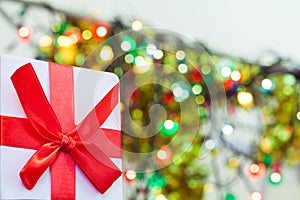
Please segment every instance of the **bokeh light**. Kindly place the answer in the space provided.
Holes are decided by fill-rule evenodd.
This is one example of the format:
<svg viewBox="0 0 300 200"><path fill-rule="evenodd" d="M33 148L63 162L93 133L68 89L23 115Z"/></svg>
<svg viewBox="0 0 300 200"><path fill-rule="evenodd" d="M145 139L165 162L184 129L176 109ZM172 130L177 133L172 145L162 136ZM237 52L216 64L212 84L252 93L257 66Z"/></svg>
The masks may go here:
<svg viewBox="0 0 300 200"><path fill-rule="evenodd" d="M133 170L127 170L125 174L125 176L126 180L130 182L136 179L136 172Z"/></svg>
<svg viewBox="0 0 300 200"><path fill-rule="evenodd" d="M254 192L250 194L249 199L250 200L263 200L263 195L259 192Z"/></svg>
<svg viewBox="0 0 300 200"><path fill-rule="evenodd" d="M134 31L138 31L142 29L143 28L143 24L140 20L136 20L132 22L132 26L131 26Z"/></svg>
<svg viewBox="0 0 300 200"><path fill-rule="evenodd" d="M249 92L238 92L237 99L239 104L245 107L248 107L252 105L253 101L253 95Z"/></svg>
<svg viewBox="0 0 300 200"><path fill-rule="evenodd" d="M100 52L100 58L104 61L109 61L113 59L114 54L112 48L109 46L103 46Z"/></svg>
<svg viewBox="0 0 300 200"><path fill-rule="evenodd" d="M272 172L269 177L270 182L275 185L281 183L282 179L282 175L278 172Z"/></svg>
<svg viewBox="0 0 300 200"><path fill-rule="evenodd" d="M107 34L108 33L107 28L103 26L99 26L98 28L97 26L96 32L97 36L101 37L105 37Z"/></svg>

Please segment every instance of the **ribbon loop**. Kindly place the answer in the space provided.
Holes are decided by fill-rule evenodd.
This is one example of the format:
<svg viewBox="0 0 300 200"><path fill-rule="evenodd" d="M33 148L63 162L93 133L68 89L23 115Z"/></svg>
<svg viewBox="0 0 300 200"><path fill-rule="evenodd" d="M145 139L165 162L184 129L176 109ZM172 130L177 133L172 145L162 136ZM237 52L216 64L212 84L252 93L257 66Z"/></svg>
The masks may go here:
<svg viewBox="0 0 300 200"><path fill-rule="evenodd" d="M62 135L62 139L60 145L60 147L63 152L68 152L72 150L76 145L76 141L71 137L66 135Z"/></svg>

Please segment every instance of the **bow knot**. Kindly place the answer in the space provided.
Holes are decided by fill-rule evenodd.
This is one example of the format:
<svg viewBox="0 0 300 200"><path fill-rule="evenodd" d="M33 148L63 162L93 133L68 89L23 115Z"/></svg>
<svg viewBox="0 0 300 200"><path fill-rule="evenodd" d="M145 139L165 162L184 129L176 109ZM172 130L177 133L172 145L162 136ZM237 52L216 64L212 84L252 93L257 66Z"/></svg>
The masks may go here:
<svg viewBox="0 0 300 200"><path fill-rule="evenodd" d="M62 139L60 145L61 150L65 152L68 152L72 150L76 145L76 141L71 137L66 135L62 135Z"/></svg>

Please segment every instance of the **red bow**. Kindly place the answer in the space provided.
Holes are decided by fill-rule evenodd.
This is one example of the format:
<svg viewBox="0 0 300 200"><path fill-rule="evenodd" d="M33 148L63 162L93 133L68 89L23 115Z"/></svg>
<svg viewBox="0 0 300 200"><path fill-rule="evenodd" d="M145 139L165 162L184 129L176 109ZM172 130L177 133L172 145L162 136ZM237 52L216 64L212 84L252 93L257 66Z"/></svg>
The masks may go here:
<svg viewBox="0 0 300 200"><path fill-rule="evenodd" d="M58 86L59 82L57 83L53 81L54 87L60 87L62 94L51 94L50 98L51 102L56 100L55 106L49 103L45 95L32 66L29 63L19 68L12 76L11 79L16 91L24 111L28 119L24 119L9 117L1 117L4 126L2 136L2 144L10 146L28 146L38 149L22 169L20 172L20 176L24 185L29 189L33 188L46 169L51 166L51 171L52 189L56 187L57 193L64 192L59 186L54 186L53 179L64 179L64 174L68 175L69 171L64 171L64 168L74 170L73 159L100 193L104 193L121 174L121 172L114 164L107 155L120 155L120 149L112 147L113 151L102 145L107 142L116 144L120 147L116 138L120 136L119 131L98 128L102 125L118 102L117 94L118 90L118 84L114 86L100 102L95 107L79 125L75 126L73 112L73 99L67 106L63 105L55 98L66 93L73 96L73 85L69 87L63 86ZM57 67L56 64L51 63L49 67L50 69L50 77L66 72L64 78L73 79L73 70L69 67L61 66ZM23 129L23 134L18 133L22 138L17 138L5 133ZM39 142L30 146L32 137L38 138ZM60 199L60 194L52 194L52 199ZM75 178L71 178L71 183L66 183L75 186ZM85 144L86 140L93 141L94 144ZM67 166L56 166L64 162ZM70 99L66 99L63 101L70 101ZM61 171L57 173L57 168ZM71 172L71 176L75 175ZM98 148L100 144L102 147Z"/></svg>

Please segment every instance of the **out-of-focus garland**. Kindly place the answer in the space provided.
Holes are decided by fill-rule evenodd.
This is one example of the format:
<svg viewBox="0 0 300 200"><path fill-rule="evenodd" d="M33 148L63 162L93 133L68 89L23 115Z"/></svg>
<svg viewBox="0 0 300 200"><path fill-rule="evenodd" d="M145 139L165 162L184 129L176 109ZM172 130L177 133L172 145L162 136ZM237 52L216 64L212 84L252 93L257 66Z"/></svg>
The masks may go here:
<svg viewBox="0 0 300 200"><path fill-rule="evenodd" d="M147 199L151 200L180 199L187 197L191 199L201 199L211 186L208 182L209 176L216 176L217 173L211 174L198 158L201 153L201 146L212 151L210 156L212 160L222 155L222 151L230 151L233 155L225 159L224 166L219 167L234 171L239 178L246 179L253 181L267 176L272 184L279 184L282 180L282 167L300 161L300 94L299 90L300 68L285 59L278 59L271 62L259 62L255 64L209 51L201 51L194 49L178 37L175 42L167 36L160 35L160 44L154 44L149 41L131 35L127 35L119 40L120 49L124 52L123 56L109 66L107 70L115 73L120 77L131 69L137 74L149 73L147 69L140 66L147 62L151 65L159 63L170 66L185 77L190 82L190 86L175 80L171 91L155 85L146 85L138 89L131 97L131 102L128 108L134 122L143 125L149 123L149 103L154 102L164 106L167 112L167 120L161 122L157 129L161 133L154 137L143 139L137 139L124 133L123 144L125 150L135 152L148 152L162 146L158 152L155 161L157 165L164 164L173 160L173 164L156 172L150 173L136 172L128 168L125 172L124 176L128 184L125 196L129 199ZM51 31L39 37L38 41L31 41L35 31L29 24L15 24L0 6L0 11L6 19L11 21L17 29L18 38L21 42L36 43L38 51L37 59L52 61L63 64L81 66L84 62L87 55L107 38L120 32L131 28L138 33L144 25L140 20L134 20L130 26L125 25L119 20L108 22L82 17L55 9L46 4L17 1L13 1L23 5L19 18L23 17L28 9L32 7L40 7L58 16L50 26ZM249 112L258 107L261 112L261 118L252 119L263 125L258 135L258 140L254 140L246 149L231 141L230 137L235 134L235 129L242 125L238 123L225 123L222 130L218 145L200 135L195 138L192 146L181 159L175 159L172 151L162 145L168 143L180 128L180 112L179 103L192 95L198 106L198 116L204 124L211 114L209 110L210 106L210 99L207 87L214 79L211 71L216 68L220 71L222 79L217 81L222 82L226 91L228 116L234 116L237 111ZM114 52L112 46L106 45L99 52L98 64L89 67L101 71L101 64L106 63L114 59ZM221 197L227 200L236 200L235 194L226 189L228 185L221 187L220 180L216 177L217 190L222 190ZM264 195L257 191L249 191L249 200L262 200ZM166 45L172 48L175 54L161 50L157 47ZM137 135L142 134L140 130L133 128ZM153 31L152 36L157 37ZM207 78L204 83L203 76Z"/></svg>

